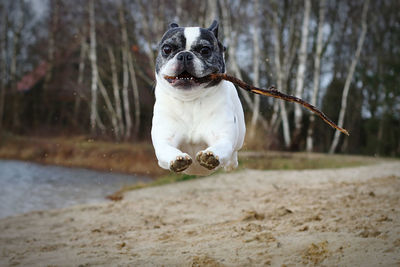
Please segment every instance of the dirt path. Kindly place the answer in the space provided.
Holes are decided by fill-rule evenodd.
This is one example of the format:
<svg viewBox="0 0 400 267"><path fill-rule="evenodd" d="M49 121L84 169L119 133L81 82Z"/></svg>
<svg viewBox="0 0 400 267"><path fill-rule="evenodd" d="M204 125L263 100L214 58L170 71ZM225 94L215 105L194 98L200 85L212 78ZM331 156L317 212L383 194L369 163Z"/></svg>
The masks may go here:
<svg viewBox="0 0 400 267"><path fill-rule="evenodd" d="M94 205L78 206L60 210L36 212L0 220L0 266L147 266L287 266L310 265L339 266L400 266L400 162L392 162L369 166L328 170L292 171L261 171L247 170L231 174L223 174L197 180L128 192L123 201Z"/></svg>

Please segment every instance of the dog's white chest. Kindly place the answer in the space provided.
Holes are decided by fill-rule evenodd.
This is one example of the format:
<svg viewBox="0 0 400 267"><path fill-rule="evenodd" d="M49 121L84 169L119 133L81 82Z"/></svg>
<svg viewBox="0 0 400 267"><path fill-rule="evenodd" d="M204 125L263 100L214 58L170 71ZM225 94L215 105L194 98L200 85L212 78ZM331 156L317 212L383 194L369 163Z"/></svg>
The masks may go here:
<svg viewBox="0 0 400 267"><path fill-rule="evenodd" d="M175 130L170 136L180 136L180 145L194 145L203 144L207 141L204 140L206 135L210 135L215 127L213 124L218 122L212 119L224 108L223 104L218 101L219 93L214 91L204 95L194 100L188 101L177 99L169 95L161 94L157 94L157 101L156 105L162 106L161 109L164 114L163 119L169 121L170 125L175 125Z"/></svg>

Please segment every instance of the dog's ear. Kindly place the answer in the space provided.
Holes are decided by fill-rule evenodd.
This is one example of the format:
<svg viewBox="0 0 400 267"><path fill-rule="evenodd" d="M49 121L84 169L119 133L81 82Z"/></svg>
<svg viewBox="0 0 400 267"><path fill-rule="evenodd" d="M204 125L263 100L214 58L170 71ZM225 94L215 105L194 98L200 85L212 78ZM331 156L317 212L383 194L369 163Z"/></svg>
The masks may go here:
<svg viewBox="0 0 400 267"><path fill-rule="evenodd" d="M178 24L173 22L174 23L169 24L169 29L175 28L180 26Z"/></svg>
<svg viewBox="0 0 400 267"><path fill-rule="evenodd" d="M218 27L219 25L217 20L214 20L211 25L208 29L209 30L212 32L213 32L213 33L218 40Z"/></svg>

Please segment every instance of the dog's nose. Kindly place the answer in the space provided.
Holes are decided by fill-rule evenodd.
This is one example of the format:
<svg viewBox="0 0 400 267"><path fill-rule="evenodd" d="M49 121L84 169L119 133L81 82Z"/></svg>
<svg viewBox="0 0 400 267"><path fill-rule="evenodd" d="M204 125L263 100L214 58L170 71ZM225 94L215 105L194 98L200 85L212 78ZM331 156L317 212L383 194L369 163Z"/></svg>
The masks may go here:
<svg viewBox="0 0 400 267"><path fill-rule="evenodd" d="M182 61L187 61L185 62L193 60L193 56L192 53L188 52L182 52L177 55L177 60Z"/></svg>

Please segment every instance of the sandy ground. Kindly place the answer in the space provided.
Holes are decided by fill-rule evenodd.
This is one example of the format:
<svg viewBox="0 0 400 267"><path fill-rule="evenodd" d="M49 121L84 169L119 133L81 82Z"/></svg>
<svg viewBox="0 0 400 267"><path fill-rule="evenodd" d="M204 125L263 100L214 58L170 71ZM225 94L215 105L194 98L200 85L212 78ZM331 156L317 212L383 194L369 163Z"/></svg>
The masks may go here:
<svg viewBox="0 0 400 267"><path fill-rule="evenodd" d="M0 220L0 266L265 266L296 266L300 265L337 266L400 266L400 162L389 162L364 167L323 170L291 171L264 171L246 170L230 174L221 174L197 180L128 192L122 201L93 205L77 206L59 210L36 212Z"/></svg>

